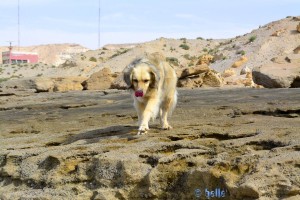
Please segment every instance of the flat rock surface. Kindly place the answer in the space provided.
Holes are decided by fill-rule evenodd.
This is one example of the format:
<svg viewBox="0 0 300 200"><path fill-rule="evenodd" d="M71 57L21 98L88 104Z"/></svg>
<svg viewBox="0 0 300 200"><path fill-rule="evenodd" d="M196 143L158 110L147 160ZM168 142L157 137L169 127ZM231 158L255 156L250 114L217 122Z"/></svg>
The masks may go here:
<svg viewBox="0 0 300 200"><path fill-rule="evenodd" d="M92 91L57 93L26 93L3 91L0 99L0 199L108 199L228 199L300 199L300 89L209 89L179 90L178 105L170 119L170 124L175 128L168 131L159 130L158 120L151 123L149 134L137 137L137 117L131 97L127 91Z"/></svg>

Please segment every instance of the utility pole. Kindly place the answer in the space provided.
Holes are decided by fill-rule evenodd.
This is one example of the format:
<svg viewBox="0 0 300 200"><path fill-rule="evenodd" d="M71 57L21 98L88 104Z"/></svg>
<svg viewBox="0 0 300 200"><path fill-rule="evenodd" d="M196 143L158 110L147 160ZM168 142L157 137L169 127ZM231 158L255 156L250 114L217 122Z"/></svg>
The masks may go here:
<svg viewBox="0 0 300 200"><path fill-rule="evenodd" d="M20 51L20 0L18 0L18 51Z"/></svg>
<svg viewBox="0 0 300 200"><path fill-rule="evenodd" d="M99 0L99 4L98 17L98 47L100 50L100 44L101 46L100 39L101 39L100 36L100 24L101 10L101 0Z"/></svg>

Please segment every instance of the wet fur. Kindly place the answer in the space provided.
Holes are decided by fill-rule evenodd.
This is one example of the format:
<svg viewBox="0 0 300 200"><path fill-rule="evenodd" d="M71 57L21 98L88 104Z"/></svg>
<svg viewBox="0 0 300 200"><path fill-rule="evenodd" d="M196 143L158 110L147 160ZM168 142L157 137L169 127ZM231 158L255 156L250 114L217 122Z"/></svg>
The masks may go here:
<svg viewBox="0 0 300 200"><path fill-rule="evenodd" d="M143 58L145 59L138 59L134 61L128 66L124 72L124 80L131 92L132 96L134 100L134 106L137 112L139 121L139 127L138 134L142 134L146 133L149 128L148 124L150 119L155 119L159 113L162 129L170 129L172 128L169 124L167 119L174 109L176 105L177 101L177 92L176 87L177 79L175 71L169 64L165 62L161 62L156 59L152 60ZM136 97L134 92L138 90L143 91L144 95L143 97Z"/></svg>

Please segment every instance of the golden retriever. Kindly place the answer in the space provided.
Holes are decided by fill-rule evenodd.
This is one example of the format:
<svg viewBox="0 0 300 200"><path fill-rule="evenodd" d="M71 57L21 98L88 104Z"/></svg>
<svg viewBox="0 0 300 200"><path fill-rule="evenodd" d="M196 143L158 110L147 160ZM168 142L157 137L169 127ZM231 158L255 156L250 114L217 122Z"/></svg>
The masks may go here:
<svg viewBox="0 0 300 200"><path fill-rule="evenodd" d="M161 125L163 130L168 130L172 128L169 124L167 119L174 109L176 105L177 101L177 89L176 91L177 77L175 71L168 63L163 61L165 59L159 54L155 53L145 58L141 58L135 60L125 68L124 73L124 80L131 92L132 96L134 100L134 106L137 112L139 129L138 130L138 135L145 134L149 128L148 124L150 119L155 119L160 112L160 119Z"/></svg>

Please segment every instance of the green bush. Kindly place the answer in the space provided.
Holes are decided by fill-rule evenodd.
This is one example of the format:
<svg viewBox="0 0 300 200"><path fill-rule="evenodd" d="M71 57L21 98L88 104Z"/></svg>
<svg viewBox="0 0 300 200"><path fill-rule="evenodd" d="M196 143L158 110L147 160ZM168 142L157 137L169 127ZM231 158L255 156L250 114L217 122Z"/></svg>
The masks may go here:
<svg viewBox="0 0 300 200"><path fill-rule="evenodd" d="M129 51L131 49L125 49L121 51L118 50L117 53L113 54L110 58L113 58L125 53Z"/></svg>
<svg viewBox="0 0 300 200"><path fill-rule="evenodd" d="M237 54L244 55L247 53L243 50L239 50L241 51L237 51Z"/></svg>
<svg viewBox="0 0 300 200"><path fill-rule="evenodd" d="M255 34L253 37L252 35L249 39L249 43L250 43L256 40L257 36Z"/></svg>
<svg viewBox="0 0 300 200"><path fill-rule="evenodd" d="M204 40L204 38L202 37L198 37L195 39L200 40Z"/></svg>
<svg viewBox="0 0 300 200"><path fill-rule="evenodd" d="M191 48L186 44L182 44L178 47L180 47L185 50L189 50Z"/></svg>
<svg viewBox="0 0 300 200"><path fill-rule="evenodd" d="M168 62L172 65L175 66L179 66L178 61L178 59L174 57L167 57L166 60Z"/></svg>
<svg viewBox="0 0 300 200"><path fill-rule="evenodd" d="M184 57L184 58L188 60L190 60L190 55L188 54L186 54L182 56Z"/></svg>
<svg viewBox="0 0 300 200"><path fill-rule="evenodd" d="M97 62L97 59L94 57L90 57L89 61L93 62Z"/></svg>
<svg viewBox="0 0 300 200"><path fill-rule="evenodd" d="M0 78L0 83L3 82L4 82L10 79L8 78Z"/></svg>

